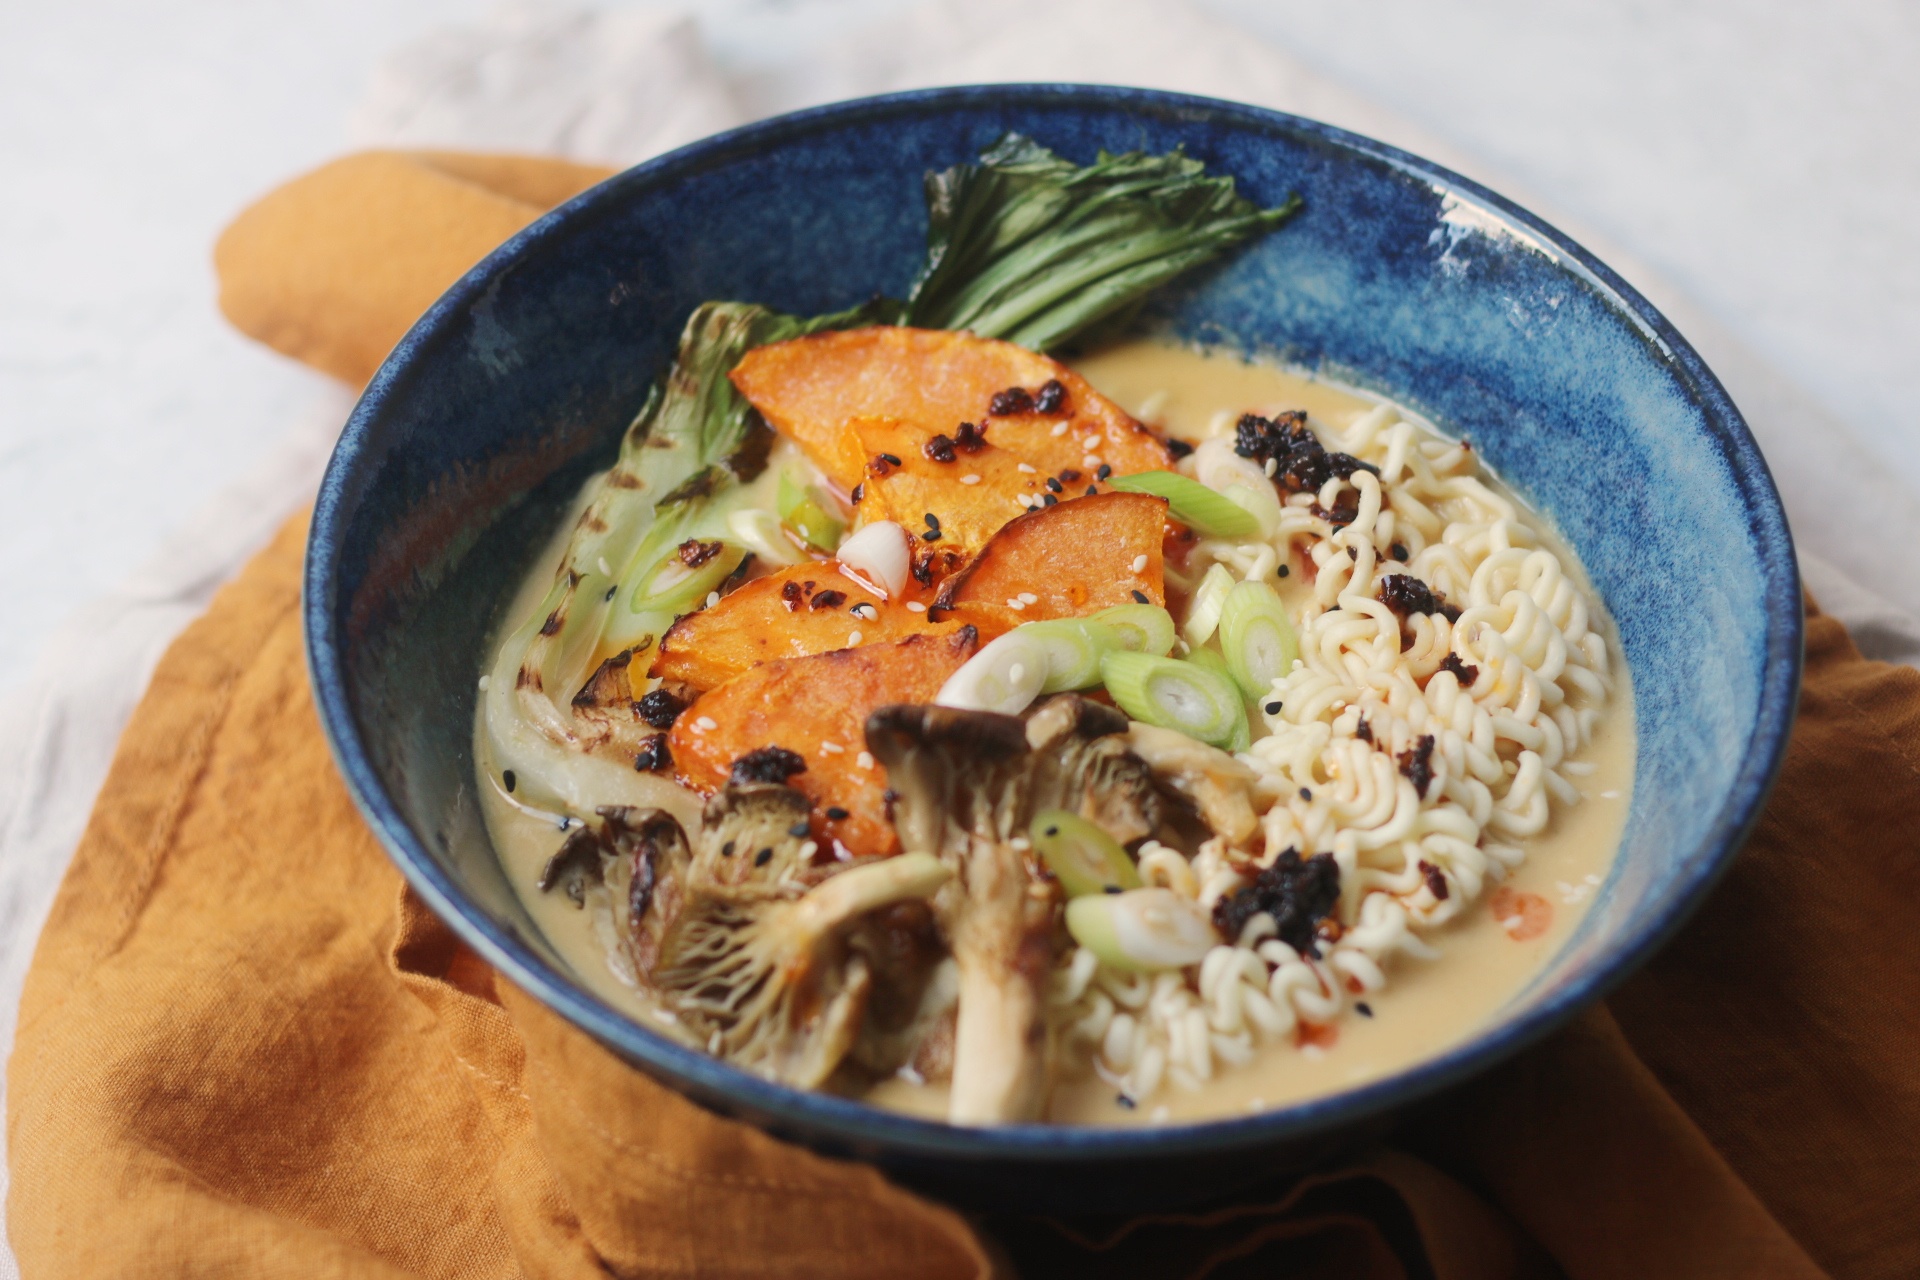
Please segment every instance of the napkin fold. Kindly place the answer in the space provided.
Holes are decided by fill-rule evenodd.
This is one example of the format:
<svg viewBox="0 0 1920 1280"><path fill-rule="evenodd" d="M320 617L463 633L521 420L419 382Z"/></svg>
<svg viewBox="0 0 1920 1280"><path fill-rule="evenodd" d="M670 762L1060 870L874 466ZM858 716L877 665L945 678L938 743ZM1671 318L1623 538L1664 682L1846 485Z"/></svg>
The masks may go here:
<svg viewBox="0 0 1920 1280"><path fill-rule="evenodd" d="M321 1276L1327 1276L1394 1277L1899 1276L1920 1273L1920 1066L1910 1048L1920 1017L1920 955L1902 933L1920 900L1912 811L1920 798L1920 672L1862 660L1839 624L1810 610L1806 690L1787 765L1755 838L1699 919L1616 998L1546 1043L1421 1109L1388 1144L1285 1187L1202 1213L1110 1221L975 1220L895 1187L868 1167L819 1157L704 1111L634 1071L492 973L405 890L333 772L307 687L297 611L305 518L290 523L168 652L131 723L35 955L8 1078L11 1238L26 1277ZM246 333L354 383L364 381L414 316L487 249L605 170L528 158L385 152L349 157L282 188L240 217L218 246L223 309Z"/></svg>

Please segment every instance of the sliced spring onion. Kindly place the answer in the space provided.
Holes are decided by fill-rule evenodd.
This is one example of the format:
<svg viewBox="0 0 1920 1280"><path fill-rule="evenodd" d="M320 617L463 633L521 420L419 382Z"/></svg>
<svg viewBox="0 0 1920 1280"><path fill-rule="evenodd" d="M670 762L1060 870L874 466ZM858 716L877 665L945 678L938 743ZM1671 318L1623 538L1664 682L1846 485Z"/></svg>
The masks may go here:
<svg viewBox="0 0 1920 1280"><path fill-rule="evenodd" d="M1220 939L1213 925L1196 905L1164 888L1140 888L1117 894L1104 893L1073 898L1068 902L1065 915L1067 927L1074 939L1108 965L1125 970L1143 972L1187 967L1201 962Z"/></svg>
<svg viewBox="0 0 1920 1280"><path fill-rule="evenodd" d="M1241 695L1230 679L1194 663L1145 654L1118 652L1104 656L1101 667L1103 682L1118 705L1132 718L1160 727L1176 730L1196 739L1229 750L1243 750L1251 737Z"/></svg>
<svg viewBox="0 0 1920 1280"><path fill-rule="evenodd" d="M780 519L772 512L758 508L741 508L727 515L728 528L733 538L772 566L790 566L804 562L808 558L786 533Z"/></svg>
<svg viewBox="0 0 1920 1280"><path fill-rule="evenodd" d="M1101 827L1063 808L1039 812L1030 825L1031 842L1070 898L1140 888L1142 883L1134 863L1123 847Z"/></svg>
<svg viewBox="0 0 1920 1280"><path fill-rule="evenodd" d="M1247 698L1259 700L1269 696L1274 680L1289 673L1299 653L1298 635L1277 592L1264 582L1247 581L1236 584L1226 601L1220 618L1220 641L1231 676Z"/></svg>
<svg viewBox="0 0 1920 1280"><path fill-rule="evenodd" d="M639 576L628 599L628 611L637 614L689 614L701 606L748 554L746 548L722 540L719 553L702 564L689 565L680 555L680 547L675 547Z"/></svg>
<svg viewBox="0 0 1920 1280"><path fill-rule="evenodd" d="M1090 619L1075 618L1046 620L1025 624L1016 630L1045 649L1046 672L1041 692L1050 693L1084 689L1100 683L1100 660L1103 654L1124 648L1118 629Z"/></svg>
<svg viewBox="0 0 1920 1280"><path fill-rule="evenodd" d="M1279 526L1282 510L1278 495L1272 484L1263 480L1258 486L1230 484L1221 491L1226 498L1249 513L1257 523L1257 536L1263 540L1272 538Z"/></svg>
<svg viewBox="0 0 1920 1280"><path fill-rule="evenodd" d="M1181 633L1190 646L1197 647L1206 643L1213 635L1219 623L1226 598L1235 586L1236 580L1230 571L1216 563L1208 569L1193 595Z"/></svg>
<svg viewBox="0 0 1920 1280"><path fill-rule="evenodd" d="M822 497L816 487L801 480L790 471L781 473L776 492L776 509L782 522L792 529L808 544L824 552L832 553L838 546L847 526Z"/></svg>
<svg viewBox="0 0 1920 1280"><path fill-rule="evenodd" d="M1171 616L1163 607L1147 604L1128 604L1109 608L1092 615L1091 620L1112 628L1118 635L1119 648L1129 651L1165 656L1172 648L1176 637L1176 628Z"/></svg>
<svg viewBox="0 0 1920 1280"><path fill-rule="evenodd" d="M1044 644L1025 634L1025 627L1008 632L981 649L945 682L934 700L936 705L1014 715L1024 711L1042 690L1047 674L1048 650Z"/></svg>
<svg viewBox="0 0 1920 1280"><path fill-rule="evenodd" d="M1232 682L1231 671L1224 657L1213 648L1193 648L1184 660Z"/></svg>
<svg viewBox="0 0 1920 1280"><path fill-rule="evenodd" d="M1254 516L1225 496L1190 478L1168 471L1149 471L1123 476L1115 476L1108 482L1113 489L1150 494L1168 500L1170 517L1208 537L1246 537L1257 533L1259 526Z"/></svg>

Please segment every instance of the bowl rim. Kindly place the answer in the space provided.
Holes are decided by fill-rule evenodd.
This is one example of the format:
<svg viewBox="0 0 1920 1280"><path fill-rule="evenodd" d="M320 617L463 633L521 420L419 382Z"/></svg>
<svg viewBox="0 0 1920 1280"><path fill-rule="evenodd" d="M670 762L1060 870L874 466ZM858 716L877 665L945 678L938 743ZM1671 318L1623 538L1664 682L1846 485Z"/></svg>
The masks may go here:
<svg viewBox="0 0 1920 1280"><path fill-rule="evenodd" d="M1415 155L1329 124L1242 103L1126 86L1028 83L913 90L808 108L714 135L615 174L530 223L464 274L408 331L371 379L344 428L321 483L310 528L302 598L310 678L324 733L357 807L410 885L497 972L628 1061L697 1100L767 1118L783 1131L865 1153L924 1159L1056 1161L1211 1154L1300 1139L1379 1117L1476 1074L1548 1035L1619 984L1677 931L1721 876L1757 820L1785 753L1799 692L1804 630L1798 569L1786 516L1766 462L1737 408L1703 360L1648 300L1572 239L1498 193ZM429 853L382 785L349 701L336 604L342 542L358 499L372 481L363 463L387 406L496 276L529 251L565 235L574 224L645 191L794 139L847 126L982 107L1091 108L1228 127L1243 133L1304 136L1402 171L1452 198L1493 213L1595 289L1669 362L1714 433L1744 507L1768 597L1763 671L1753 732L1720 811L1657 910L1633 921L1611 942L1611 957L1515 1018L1490 1022L1440 1053L1361 1086L1248 1115L1138 1127L1025 1124L973 1129L893 1112L847 1098L778 1085L654 1033L569 980L517 937L482 916Z"/></svg>

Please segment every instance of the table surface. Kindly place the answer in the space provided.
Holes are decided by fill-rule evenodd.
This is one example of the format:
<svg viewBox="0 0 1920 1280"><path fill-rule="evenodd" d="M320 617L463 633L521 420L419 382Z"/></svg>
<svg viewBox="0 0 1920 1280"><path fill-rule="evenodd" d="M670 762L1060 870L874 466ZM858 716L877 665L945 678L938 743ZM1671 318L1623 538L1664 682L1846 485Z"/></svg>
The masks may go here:
<svg viewBox="0 0 1920 1280"><path fill-rule="evenodd" d="M60 5L10 6L0 29L0 325L0 692L16 684L62 616L135 570L190 513L265 457L301 414L330 401L322 379L232 334L216 311L209 247L224 221L258 193L348 147L347 116L382 54L441 25L475 20L493 6L480 0L302 0L274 7L210 0L151 6L124 0L72 0ZM1920 8L1897 0L1853 0L1817 7L1772 0L1662 5L1606 0L1546 12L1521 0L1463 0L1441 7L1410 0L1212 0L1205 4L1529 187L1639 256L1854 427L1880 467L1920 489L1920 224ZM840 30L906 6L909 0L727 0L698 8L703 33L723 66L774 71Z"/></svg>

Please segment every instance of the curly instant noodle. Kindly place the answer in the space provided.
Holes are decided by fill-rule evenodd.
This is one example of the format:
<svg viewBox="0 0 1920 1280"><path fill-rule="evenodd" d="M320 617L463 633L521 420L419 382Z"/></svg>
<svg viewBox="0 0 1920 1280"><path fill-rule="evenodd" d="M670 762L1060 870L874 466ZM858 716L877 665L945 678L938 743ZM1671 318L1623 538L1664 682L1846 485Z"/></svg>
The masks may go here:
<svg viewBox="0 0 1920 1280"><path fill-rule="evenodd" d="M1189 1090L1253 1058L1259 1043L1293 1037L1311 1045L1311 1029L1335 1024L1355 1002L1386 986L1397 954L1429 959L1438 953L1423 937L1481 902L1524 857L1521 843L1545 830L1556 808L1580 799L1568 775L1587 771L1573 757L1589 743L1613 688L1608 641L1589 624L1599 613L1530 514L1485 484L1471 447L1437 438L1383 404L1343 431L1315 424L1326 448L1368 465L1335 467L1318 488L1286 494L1268 536L1252 542L1201 541L1193 564L1220 563L1245 580L1268 580L1283 566L1308 578L1312 590L1298 618L1300 658L1258 703L1265 730L1239 758L1254 770L1258 833L1242 847L1211 839L1192 860L1151 842L1139 852L1141 877L1211 909L1287 851L1330 854L1339 868L1340 904L1305 951L1280 940L1272 914L1253 913L1233 944L1216 946L1196 968L1146 975L1118 972L1078 948L1055 971L1052 996L1064 1047L1137 1102L1151 1098L1167 1081ZM1239 466L1216 440L1181 467Z"/></svg>

